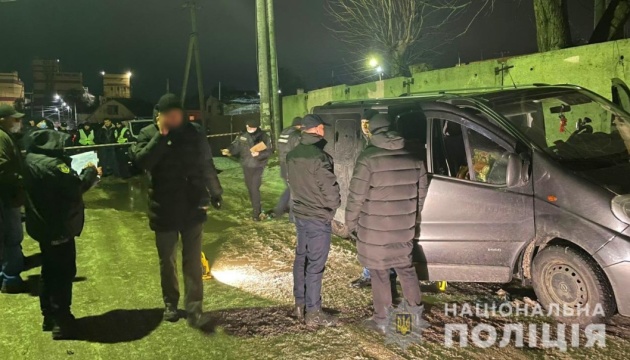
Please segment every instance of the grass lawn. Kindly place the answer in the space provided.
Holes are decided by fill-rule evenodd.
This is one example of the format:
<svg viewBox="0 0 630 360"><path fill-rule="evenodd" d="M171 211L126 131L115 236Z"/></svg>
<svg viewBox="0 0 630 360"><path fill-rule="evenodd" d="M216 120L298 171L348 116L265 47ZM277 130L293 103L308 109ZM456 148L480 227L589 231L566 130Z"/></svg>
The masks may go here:
<svg viewBox="0 0 630 360"><path fill-rule="evenodd" d="M426 341L405 351L394 345L385 345L384 339L359 327L360 320L370 315L370 291L349 289L348 283L360 273L353 245L345 240L335 238L324 280L324 306L339 315L343 323L339 328L315 330L296 323L289 315L293 301L291 267L295 238L293 226L285 219L255 223L248 220L251 212L240 168L230 160L220 159L216 165L225 171L220 175L225 192L223 211L212 211L205 227L204 251L211 262L215 279L205 282L204 306L214 321L204 332L189 329L184 320L174 324L161 322L162 304L156 251L146 215L146 183L139 178L128 181L106 180L86 195L88 210L84 234L77 240L78 274L75 284L73 310L83 331L80 341L52 342L49 333L42 333L37 293L38 267L23 274L32 284L32 294L0 295L0 359L134 359L306 359L509 358L514 359L541 358L626 358L630 351L627 341L627 322L618 319L620 332L609 335L606 349L578 349L565 353L548 349L519 349L512 347L483 349L471 348L445 348L442 343L444 302L472 301L502 287L455 284L445 293L430 293L426 295L428 318L432 326L426 333ZM266 171L263 189L264 209L272 208L283 189L277 166L273 165ZM23 248L27 256L38 253L37 243L26 237Z"/></svg>

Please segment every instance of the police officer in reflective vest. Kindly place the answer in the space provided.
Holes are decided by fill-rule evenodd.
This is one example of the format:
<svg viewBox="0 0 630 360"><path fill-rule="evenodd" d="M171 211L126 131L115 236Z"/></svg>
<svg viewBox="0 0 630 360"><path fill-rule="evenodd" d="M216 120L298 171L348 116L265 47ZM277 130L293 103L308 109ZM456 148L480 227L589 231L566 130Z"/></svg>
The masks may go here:
<svg viewBox="0 0 630 360"><path fill-rule="evenodd" d="M277 146L278 148L281 176L286 185L287 183L287 169L286 160L287 154L295 148L300 142L301 137L302 117L296 117L293 121L291 126L283 130L279 137ZM290 190L287 186L279 201L273 211L270 215L274 217L282 217L285 213L290 211Z"/></svg>
<svg viewBox="0 0 630 360"><path fill-rule="evenodd" d="M128 178L131 176L129 170L129 156L128 154L129 148L125 146L121 146L116 149L116 163L117 165L114 169L114 175L123 178ZM116 122L115 127L114 133L115 139L118 144L125 144L133 141L131 133L126 126L124 122Z"/></svg>
<svg viewBox="0 0 630 360"><path fill-rule="evenodd" d="M116 125L116 129L114 130L115 138L117 142L117 143L122 144L127 143L132 141L132 136L129 130L125 124L124 122L117 122Z"/></svg>
<svg viewBox="0 0 630 360"><path fill-rule="evenodd" d="M79 130L79 144L83 146L88 146L95 145L95 134L93 130L91 129L91 125L87 122L83 124L83 128Z"/></svg>

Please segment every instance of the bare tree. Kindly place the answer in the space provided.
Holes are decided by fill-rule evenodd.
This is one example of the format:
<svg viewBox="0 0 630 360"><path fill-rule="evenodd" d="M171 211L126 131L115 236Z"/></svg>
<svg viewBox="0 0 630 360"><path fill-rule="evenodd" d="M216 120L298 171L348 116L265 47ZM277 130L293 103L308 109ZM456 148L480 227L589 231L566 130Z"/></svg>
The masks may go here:
<svg viewBox="0 0 630 360"><path fill-rule="evenodd" d="M389 76L409 75L409 66L435 53L439 47L465 33L473 22L487 9L492 7L494 0L328 0L326 7L334 22L332 29L337 38L347 43L352 51L356 52L359 57L364 59L371 53L379 54Z"/></svg>
<svg viewBox="0 0 630 360"><path fill-rule="evenodd" d="M537 29L537 35L538 47L541 52L565 48L573 45L571 41L571 34L569 25L568 4L569 0L533 0ZM630 20L630 0L594 0L595 28L589 41L590 44L620 39L623 38L624 25Z"/></svg>
<svg viewBox="0 0 630 360"><path fill-rule="evenodd" d="M623 37L624 26L630 18L630 0L607 0L608 5L603 13L597 24L589 42L590 43L596 43L619 39ZM598 3L601 8L601 3L604 0L596 1L596 10L597 10Z"/></svg>
<svg viewBox="0 0 630 360"><path fill-rule="evenodd" d="M538 49L541 52L565 48L571 46L571 36L568 15L568 0L534 0L534 9L536 20Z"/></svg>

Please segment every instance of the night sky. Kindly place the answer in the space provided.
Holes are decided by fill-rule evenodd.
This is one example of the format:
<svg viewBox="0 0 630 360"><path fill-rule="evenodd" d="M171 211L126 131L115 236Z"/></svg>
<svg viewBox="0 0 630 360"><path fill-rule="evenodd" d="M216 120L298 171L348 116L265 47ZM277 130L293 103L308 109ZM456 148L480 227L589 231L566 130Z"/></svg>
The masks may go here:
<svg viewBox="0 0 630 360"><path fill-rule="evenodd" d="M153 102L165 89L166 78L170 78L172 91L180 92L190 29L188 12L182 9L180 0L19 0L10 3L0 3L0 29L2 48L0 52L0 72L18 71L30 90L32 78L30 64L34 57L60 59L64 71L83 72L85 85L95 94L101 94L100 70L113 73L133 71L133 95ZM252 89L257 88L255 33L255 0L198 0L202 7L199 13L199 26L206 93L219 82L235 88ZM279 65L290 69L303 78L309 89L330 85L333 70L340 75L348 71L343 65L357 60L324 27L329 20L323 6L325 0L275 0ZM531 0L498 0L493 12L478 20L468 33L442 49L442 54L433 61L435 67L454 66L458 61L467 62L510 55L536 52L535 22ZM571 0L571 23L574 40L587 39L592 28L592 0ZM338 82L348 81L342 76L334 80Z"/></svg>

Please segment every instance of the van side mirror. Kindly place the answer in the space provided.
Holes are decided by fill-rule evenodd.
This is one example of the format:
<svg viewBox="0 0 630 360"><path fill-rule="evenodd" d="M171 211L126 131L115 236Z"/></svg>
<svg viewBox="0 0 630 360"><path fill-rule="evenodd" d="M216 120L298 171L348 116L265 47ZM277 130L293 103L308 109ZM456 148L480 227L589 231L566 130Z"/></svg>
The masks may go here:
<svg viewBox="0 0 630 360"><path fill-rule="evenodd" d="M512 153L508 155L508 159L506 175L506 183L507 187L517 187L521 186L525 184L529 181L530 165L530 161L524 155L520 155Z"/></svg>

